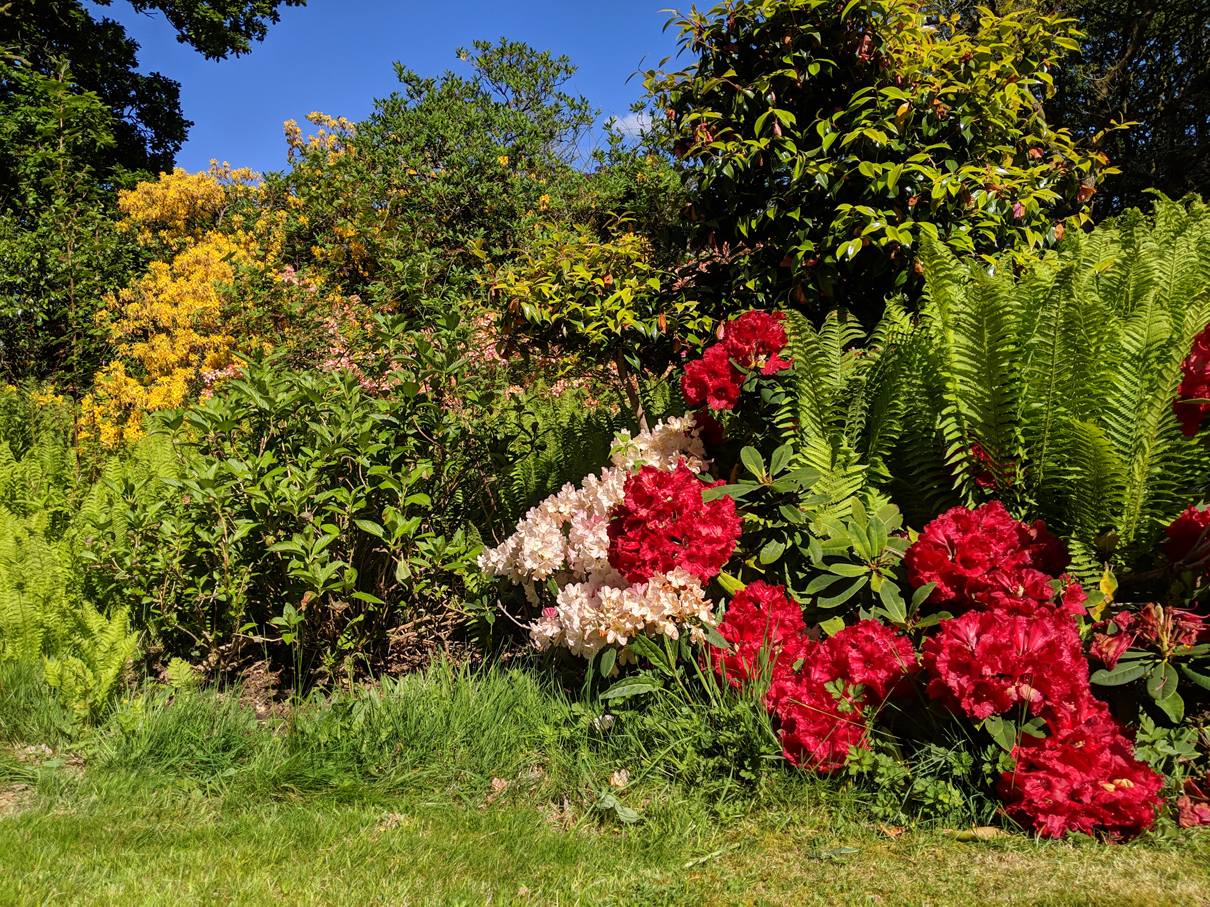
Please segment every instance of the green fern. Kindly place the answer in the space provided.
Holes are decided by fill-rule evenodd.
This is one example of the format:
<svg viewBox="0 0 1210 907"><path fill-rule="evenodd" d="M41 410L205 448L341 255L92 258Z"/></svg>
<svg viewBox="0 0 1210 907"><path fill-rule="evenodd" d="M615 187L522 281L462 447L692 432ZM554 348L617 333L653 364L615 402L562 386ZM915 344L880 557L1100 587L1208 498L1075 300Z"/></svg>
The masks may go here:
<svg viewBox="0 0 1210 907"><path fill-rule="evenodd" d="M135 652L137 635L131 632L125 607L102 613L84 595L85 580L78 547L85 542L90 514L99 514L105 505L94 490L83 496L80 491L90 485L80 476L67 433L48 421L38 407L16 406L11 399L1 409L0 440L0 661L43 662L48 683L58 688L62 699L85 721L101 712ZM82 499L92 502L88 512L79 505ZM24 426L12 426L13 419L23 419Z"/></svg>
<svg viewBox="0 0 1210 907"><path fill-rule="evenodd" d="M993 272L985 262L962 264L947 251L926 243L921 251L928 291L914 324L892 307L878 334L893 339L877 354L903 390L897 406L884 406L883 417L894 424L878 431L892 442L871 478L886 485L911 521L919 523L955 497L971 505L995 493L1024 517L1040 517L1070 538L1091 571L1110 538L1119 541L1121 557L1151 549L1164 525L1210 488L1210 459L1200 444L1181 435L1171 405L1193 337L1210 322L1210 211L1198 201L1174 202L1160 197L1150 220L1135 211L1086 235L1075 231L1059 250L1017 275Z"/></svg>

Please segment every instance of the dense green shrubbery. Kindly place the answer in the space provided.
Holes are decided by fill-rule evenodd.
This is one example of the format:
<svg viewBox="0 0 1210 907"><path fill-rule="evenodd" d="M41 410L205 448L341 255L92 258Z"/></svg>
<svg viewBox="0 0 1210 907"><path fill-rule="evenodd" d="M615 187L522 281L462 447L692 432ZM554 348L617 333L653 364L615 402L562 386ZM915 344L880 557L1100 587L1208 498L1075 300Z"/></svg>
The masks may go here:
<svg viewBox="0 0 1210 907"><path fill-rule="evenodd" d="M95 724L136 677L135 641L176 692L128 696L94 744L109 764L175 766L203 777L247 769L274 788L335 789L349 776L398 780L461 762L479 781L536 766L568 779L578 759L624 757L647 774L703 789L764 783L778 759L849 777L868 789L877 817L986 824L1007 808L1045 833L1135 834L1153 821L1162 785L1188 823L1206 801L1205 510L1210 471L1200 420L1210 306L1207 208L1191 198L1091 228L1084 207L1108 163L1041 117L1052 65L1071 47L1066 24L1035 9L929 26L918 3L782 1L729 4L685 21L694 68L649 82L667 116L632 145L615 135L590 174L573 165L591 108L561 91L571 63L514 43L475 44L472 78L425 79L399 68L404 88L360 124L317 116L318 137L290 129L291 169L255 185L235 174L173 175L123 198L126 233L164 260L115 298L115 351L82 422L110 405L113 432L76 426L72 406L31 389L0 393L0 689L6 738L60 727L27 691L49 683L77 720ZM525 674L488 672L473 683L444 667L326 699L336 689L467 638L516 650L518 628L557 652ZM231 698L219 710L193 689L199 677L227 679L257 662L297 692L285 740L254 742L253 719ZM1054 753L1082 792L1057 819L1047 798L1018 791L1019 774L1051 784ZM593 789L592 806L627 822L639 818L613 791ZM750 303L788 305L786 313L743 312ZM74 336L85 311L47 343Z"/></svg>

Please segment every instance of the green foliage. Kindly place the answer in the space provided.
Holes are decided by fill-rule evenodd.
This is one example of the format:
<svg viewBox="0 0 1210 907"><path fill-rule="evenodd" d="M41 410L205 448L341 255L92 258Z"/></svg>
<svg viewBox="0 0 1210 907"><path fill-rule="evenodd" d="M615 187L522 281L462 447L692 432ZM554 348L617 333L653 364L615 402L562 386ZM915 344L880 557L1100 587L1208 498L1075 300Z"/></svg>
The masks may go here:
<svg viewBox="0 0 1210 907"><path fill-rule="evenodd" d="M1076 19L1081 35L1079 55L1064 62L1056 71L1056 94L1045 104L1049 121L1079 136L1100 136L1095 148L1108 156L1122 174L1106 180L1096 211L1112 215L1146 203L1148 190L1156 189L1175 199L1191 192L1204 194L1210 177L1209 94L1206 87L1210 69L1209 3L1202 0L1077 0L1064 4L1063 13ZM1138 124L1124 130L1105 131L1115 120Z"/></svg>
<svg viewBox="0 0 1210 907"><path fill-rule="evenodd" d="M675 342L696 341L709 331L710 321L698 314L696 301L673 291L676 274L656 266L650 241L626 228L630 225L620 222L610 237L601 241L587 225L579 224L564 228L553 225L538 229L526 249L496 273L492 286L504 315L500 322L504 332L525 332L570 351L585 347L601 362L623 355L640 364L661 352L666 360Z"/></svg>
<svg viewBox="0 0 1210 907"><path fill-rule="evenodd" d="M85 388L105 352L105 340L95 322L107 294L127 280L142 260L132 239L116 230L113 182L122 178L106 170L106 158L114 147L116 122L99 96L81 91L65 68L48 75L0 59L0 123L0 257L0 374L13 381L54 378L73 388Z"/></svg>
<svg viewBox="0 0 1210 907"><path fill-rule="evenodd" d="M907 756L888 742L857 754L848 771L859 778L870 800L870 809L878 819L888 822L934 822L948 826L985 827L1002 820L1002 807L994 791L995 780L1012 763L998 746L981 747L968 738L953 734L947 741L921 745Z"/></svg>
<svg viewBox="0 0 1210 907"><path fill-rule="evenodd" d="M64 703L85 723L103 712L134 654L138 636L129 629L127 608L117 605L103 613L87 595L80 552L88 508L82 508L78 490L81 485L74 452L69 445L70 416L61 404L33 401L30 395L0 390L0 415L6 427L19 420L16 430L0 432L0 467L0 661L36 664L44 673L46 683L58 690Z"/></svg>
<svg viewBox="0 0 1210 907"><path fill-rule="evenodd" d="M1204 249L1210 220L1201 202L1179 204L1160 198L1150 221L1136 211L1089 234L1071 232L1058 252L1026 267L1018 278L996 267L961 264L941 247L929 244L924 251L928 295L917 324L892 311L882 329L885 340L877 358L897 379L899 420L882 430L895 440L885 460L892 477L885 485L915 520L926 519L947 503L976 503L994 493L1029 518L1041 517L1055 530L1073 538L1078 571L1099 575L1098 560L1133 566L1150 552L1165 525L1205 491L1210 466L1203 446L1181 434L1171 405L1193 337L1210 322L1210 279ZM920 488L940 492L931 499L919 493Z"/></svg>
<svg viewBox="0 0 1210 907"><path fill-rule="evenodd" d="M374 295L389 301L408 299L418 291L431 297L460 296L472 288L479 263L470 250L478 250L497 263L518 243L528 215L539 211L554 179L566 172L595 116L585 99L564 93L560 88L576 71L570 60L504 40L497 44L476 41L473 51L459 50L459 57L474 70L469 79L449 72L439 78L424 78L396 64L402 90L376 102L374 112L346 138L351 153L332 165L340 178L336 204L326 206L341 226L354 225L360 242L374 245L379 261L372 274ZM296 185L329 168L329 148L321 145L301 150L294 172L286 176L283 189L300 194ZM307 259L313 242L306 237L326 222L318 217L296 240L301 258Z"/></svg>
<svg viewBox="0 0 1210 907"><path fill-rule="evenodd" d="M110 484L116 505L93 552L96 568L130 599L158 642L208 669L237 663L249 642L289 648L300 673L324 658L326 670L360 656L385 654L388 630L404 616L458 596L457 573L477 549L473 529L462 521L476 492L465 466L473 455L460 421L450 416L442 395L462 366L431 343L421 339L421 359L410 374L402 365L395 373L397 402L373 398L351 373L297 372L280 368L273 359L251 361L244 375L205 403L174 417L176 470Z"/></svg>
<svg viewBox="0 0 1210 907"><path fill-rule="evenodd" d="M985 10L972 34L957 32L947 23L931 24L919 4L905 0L869 0L839 5L828 0L764 0L748 3L731 2L678 18L682 46L695 60L681 73L648 73L647 85L676 126L676 152L695 163L686 168L700 245L727 253L716 266L716 305L805 306L820 315L833 304L848 306L868 323L876 322L887 293L918 292L912 261L924 237L944 242L958 252L990 253L1013 247L1040 249L1054 241L1053 218L1068 205L1080 206L1092 192L1103 162L1079 148L1069 133L1047 126L1040 103L1052 90L1050 67L1076 47L1067 20L1030 9L1000 17Z"/></svg>

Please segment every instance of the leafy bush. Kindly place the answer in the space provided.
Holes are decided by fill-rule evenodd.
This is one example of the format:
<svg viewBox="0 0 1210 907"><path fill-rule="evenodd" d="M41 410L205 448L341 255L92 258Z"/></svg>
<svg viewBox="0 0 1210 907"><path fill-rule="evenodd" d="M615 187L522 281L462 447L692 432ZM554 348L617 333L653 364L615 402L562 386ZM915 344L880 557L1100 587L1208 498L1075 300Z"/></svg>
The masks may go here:
<svg viewBox="0 0 1210 907"><path fill-rule="evenodd" d="M474 530L462 521L476 492L466 467L474 455L459 419L449 413L448 382L457 378L461 365L428 341L414 372L397 371L391 379L399 394L397 402L376 398L351 373L295 372L264 358L250 361L245 373L203 404L175 415L177 471L159 478L173 491L147 494L135 483L120 492L127 509L108 526L103 545L96 546L96 565L136 602L159 643L211 669L238 664L249 643L288 647L300 672L322 656L327 664L386 652L387 632L405 615L458 597L458 566L475 551Z"/></svg>
<svg viewBox="0 0 1210 907"><path fill-rule="evenodd" d="M839 5L828 0L763 0L751 3L728 3L678 18L682 47L696 58L690 68L674 73L649 72L646 83L675 128L676 151L695 164L686 168L699 246L726 254L713 275L716 305L800 306L824 315L828 305L847 305L870 325L877 321L887 293L919 290L912 263L923 238L933 238L963 253L997 253L1008 248L1038 249L1055 241L1055 217L1084 205L1107 161L1079 147L1068 132L1047 127L1040 102L1053 91L1051 65L1076 47L1069 21L1028 8L1001 17L985 11L970 35L911 0L877 0Z"/></svg>

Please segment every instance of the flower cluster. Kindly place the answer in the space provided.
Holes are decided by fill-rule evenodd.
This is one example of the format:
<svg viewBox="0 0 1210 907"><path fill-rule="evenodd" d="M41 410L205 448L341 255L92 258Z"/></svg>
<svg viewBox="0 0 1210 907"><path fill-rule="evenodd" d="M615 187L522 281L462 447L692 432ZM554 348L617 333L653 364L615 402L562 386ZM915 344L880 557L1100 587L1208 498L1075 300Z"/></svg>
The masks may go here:
<svg viewBox="0 0 1210 907"><path fill-rule="evenodd" d="M1030 614L1056 594L1050 583L1062 574L1071 560L1066 548L1039 521L1031 526L1015 520L997 500L973 510L957 506L931 521L904 556L909 578L914 586L937 583L928 601ZM1073 613L1083 613L1083 593L1068 583L1058 607Z"/></svg>
<svg viewBox="0 0 1210 907"><path fill-rule="evenodd" d="M800 669L774 681L767 700L780 722L784 754L791 763L830 773L844 766L852 749L868 749L867 708L881 706L887 699L908 694L911 690L910 678L920 670L910 641L876 620L863 620L822 641L803 640Z"/></svg>
<svg viewBox="0 0 1210 907"><path fill-rule="evenodd" d="M736 594L728 605L724 621L719 624L718 631L732 646L728 653L715 653L715 669L734 686L761 676L766 664L775 678L789 673L795 661L802 653L802 640L806 632L800 605L786 597L783 587L770 585L758 579Z"/></svg>
<svg viewBox="0 0 1210 907"><path fill-rule="evenodd" d="M761 677L767 664L770 683L765 706L778 717L784 753L789 762L822 771L835 771L844 765L852 749L868 747L866 708L911 691L910 678L920 670L910 641L876 620L866 620L845 628L822 642L807 637L799 604L788 599L783 588L756 581L733 598L717 630L732 646L730 653L716 653L715 668L733 684Z"/></svg>
<svg viewBox="0 0 1210 907"><path fill-rule="evenodd" d="M1090 694L1088 670L1074 622L1066 614L1042 612L1034 616L973 610L960 617L941 622L940 631L923 644L923 662L929 678L928 694L953 710L978 720L1019 711L1043 717L1054 725L1072 715Z"/></svg>
<svg viewBox="0 0 1210 907"><path fill-rule="evenodd" d="M938 584L929 600L969 609L964 615L941 621L937 633L924 642L922 658L930 697L978 722L995 715L1034 716L1044 719L1050 734L1042 739L1024 734L1014 751L1017 767L1001 779L999 790L1010 813L1046 836L1099 829L1115 837L1135 835L1154 821L1162 778L1134 757L1131 742L1103 704L1093 696L1075 617L1086 613L1083 587L1060 576L1070 562L1066 548L1039 523L1029 526L1013 519L997 501L973 510L954 508L930 523L904 555L910 579L917 587L930 582ZM1114 663L1125 645L1101 636L1096 643ZM1132 625L1127 623L1118 634L1125 637Z"/></svg>
<svg viewBox="0 0 1210 907"><path fill-rule="evenodd" d="M506 577L522 587L531 604L540 604L539 587L552 579L559 590L554 602L531 627L531 640L540 650L560 645L588 658L610 645L624 646L637 635L666 635L677 639L685 624L696 641L701 641L701 625L712 622L711 605L702 588L704 560L689 556L664 558L650 571L633 570L631 580L610 563L612 512L642 498L635 481L691 483L677 486L682 499L692 499L691 488L696 485L698 510L702 509L701 490L705 485L696 475L706 469L705 452L693 416L665 421L633 438L625 431L616 438L610 466L584 479L579 489L570 484L528 512L501 546L481 552L478 563L484 573ZM703 531L681 526L677 530L687 539ZM739 533L737 520L731 547ZM697 523L712 525L707 517Z"/></svg>
<svg viewBox="0 0 1210 907"><path fill-rule="evenodd" d="M707 349L701 359L688 363L682 381L682 388L686 402L693 408L704 406L717 410L733 409L739 397L745 372L757 371L767 376L789 368L792 363L779 357L787 342L782 313L748 312L722 326L720 342Z"/></svg>
<svg viewBox="0 0 1210 907"><path fill-rule="evenodd" d="M1176 564L1186 561L1192 555L1196 563L1203 571L1210 571L1210 558L1207 558L1207 547L1210 542L1210 510L1191 506L1181 514L1165 529L1167 539L1164 545L1164 551L1170 562Z"/></svg>
<svg viewBox="0 0 1210 907"><path fill-rule="evenodd" d="M1089 696L1075 715L1046 738L1025 736L1014 752L1016 768L1003 774L997 788L1009 814L1025 824L1031 824L1041 836L1058 838L1073 830L1090 835L1099 831L1115 839L1133 837L1153 823L1160 804L1162 777L1134 757L1131 742L1103 704Z"/></svg>
<svg viewBox="0 0 1210 907"><path fill-rule="evenodd" d="M1166 658L1176 655L1188 654L1189 650L1203 642L1210 642L1210 628L1205 617L1192 611L1162 606L1155 603L1145 603L1136 611L1121 611L1110 620L1096 624L1090 653L1112 670L1124 652L1131 647L1150 647Z"/></svg>
<svg viewBox="0 0 1210 907"><path fill-rule="evenodd" d="M741 531L741 521L736 513L734 500L727 495L710 502L703 502L703 491L707 486L682 462L671 472L648 465L625 481L623 500L616 506L608 531L609 540L608 557L610 565L619 570L630 582L644 582L653 575L681 568L705 583L716 575L732 554Z"/></svg>
<svg viewBox="0 0 1210 907"><path fill-rule="evenodd" d="M1210 400L1210 325L1194 338L1190 354L1182 362L1183 377L1172 405L1184 434L1191 437L1197 435L1206 416L1210 411L1210 403L1193 401Z"/></svg>

